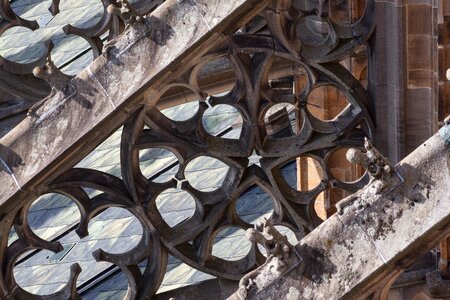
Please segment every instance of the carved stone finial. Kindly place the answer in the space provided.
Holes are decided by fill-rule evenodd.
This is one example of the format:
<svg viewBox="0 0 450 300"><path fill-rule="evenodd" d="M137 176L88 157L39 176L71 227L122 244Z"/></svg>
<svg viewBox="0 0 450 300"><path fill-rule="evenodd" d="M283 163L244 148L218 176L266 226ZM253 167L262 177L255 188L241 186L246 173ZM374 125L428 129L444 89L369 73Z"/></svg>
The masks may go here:
<svg viewBox="0 0 450 300"><path fill-rule="evenodd" d="M364 145L366 150L366 154L368 159L368 165L367 169L369 173L373 178L378 179L389 178L394 168L388 159L381 154L373 145L366 136Z"/></svg>
<svg viewBox="0 0 450 300"><path fill-rule="evenodd" d="M128 28L131 24L139 23L143 23L144 19L142 15L139 14L127 0L116 0L114 4L110 4L107 8L107 12L112 15L115 15L121 18ZM115 37L107 42L103 45L102 54L104 57L109 58L110 56L110 51L114 48L117 41Z"/></svg>
<svg viewBox="0 0 450 300"><path fill-rule="evenodd" d="M131 6L127 0L117 0L115 4L110 4L107 8L107 12L110 14L119 16L125 23L127 26L133 24L137 22L141 22L143 21L143 17Z"/></svg>
<svg viewBox="0 0 450 300"><path fill-rule="evenodd" d="M380 189L376 192L378 193L387 186L386 179L390 178L392 172L394 168L386 157L383 156L373 145L368 138L365 138L364 146L366 151L364 152L358 149L352 149L354 148L348 150L346 156L349 162L354 163L360 165L365 169L366 169L371 178L370 184L375 180L378 180L382 182Z"/></svg>
<svg viewBox="0 0 450 300"><path fill-rule="evenodd" d="M51 58L51 51L55 45L50 41L48 54L46 60L46 64L42 67L37 66L33 70L33 75L36 77L44 80L51 86L52 90L63 91L71 80L71 77L61 72L54 63Z"/></svg>
<svg viewBox="0 0 450 300"><path fill-rule="evenodd" d="M265 263L255 270L250 272L242 278L239 284L238 294L241 299L246 299L249 293L252 291L256 293L272 283L293 266L298 265L301 260L299 256L292 255L295 251L294 246L290 244L286 236L281 234L273 225L271 221L265 219L254 227L256 229L248 229L246 233L247 238L253 243L262 245L266 250L268 258Z"/></svg>
<svg viewBox="0 0 450 300"><path fill-rule="evenodd" d="M381 191L386 189L388 185L388 180L394 170L394 168L387 158L382 155L373 145L366 136L364 143L365 151L358 149L352 148L347 151L346 157L349 162L362 166L368 173L370 177L370 180L369 184L374 184L371 186L375 189L371 192L378 195ZM338 214L343 214L343 208L355 200L355 197L349 195L349 197L339 202L336 206Z"/></svg>
<svg viewBox="0 0 450 300"><path fill-rule="evenodd" d="M37 110L48 100L53 98L55 95L60 94L58 98L65 99L67 94L73 94L75 89L70 83L72 77L67 75L60 71L54 63L51 58L51 51L54 46L52 42L50 42L48 47L48 52L45 65L42 67L37 66L33 70L33 75L38 78L45 80L51 87L51 91L49 95L45 98L34 104L28 111L27 115L30 116L36 115Z"/></svg>
<svg viewBox="0 0 450 300"><path fill-rule="evenodd" d="M265 219L256 225L254 229L248 229L246 233L246 237L252 242L263 246L269 256L274 256L282 259L290 257L291 252L291 248L293 247L289 242L286 236L278 232L278 231L269 220Z"/></svg>

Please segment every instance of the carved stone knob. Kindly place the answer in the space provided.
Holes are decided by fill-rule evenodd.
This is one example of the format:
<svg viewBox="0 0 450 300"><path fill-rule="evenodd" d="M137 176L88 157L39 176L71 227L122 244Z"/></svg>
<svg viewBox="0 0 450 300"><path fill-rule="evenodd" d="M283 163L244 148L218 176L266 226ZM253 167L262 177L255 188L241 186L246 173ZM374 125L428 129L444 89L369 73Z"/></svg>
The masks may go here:
<svg viewBox="0 0 450 300"><path fill-rule="evenodd" d="M110 14L119 16L125 23L126 25L130 25L136 22L141 22L143 21L143 17L136 12L133 8L128 2L127 0L120 0L115 4L110 4L107 8L107 12Z"/></svg>
<svg viewBox="0 0 450 300"><path fill-rule="evenodd" d="M346 156L347 160L351 163L357 164L362 166L365 167L367 163L366 162L367 158L366 154L361 151L361 150L353 148L349 148L346 154Z"/></svg>

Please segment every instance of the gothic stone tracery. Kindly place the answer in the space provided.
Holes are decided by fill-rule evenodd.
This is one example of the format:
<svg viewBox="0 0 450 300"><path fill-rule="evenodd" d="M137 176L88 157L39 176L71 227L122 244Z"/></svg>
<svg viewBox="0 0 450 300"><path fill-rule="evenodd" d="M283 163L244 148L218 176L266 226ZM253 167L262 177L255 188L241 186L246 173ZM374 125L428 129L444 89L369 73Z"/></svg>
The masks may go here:
<svg viewBox="0 0 450 300"><path fill-rule="evenodd" d="M147 95L148 101L134 113L124 125L121 149L121 173L123 179L95 170L73 168L44 189L44 193L60 193L73 199L82 213L77 232L80 237L87 235L87 226L91 218L107 207L119 207L127 209L139 220L143 228L143 236L139 244L127 253L113 254L100 250L92 253L97 260L110 262L120 268L127 276L129 285L127 297L131 299L147 297L156 293L164 275L167 264L167 252L197 269L216 276L236 280L265 261L265 257L259 248L253 245L249 253L239 261L228 261L212 255L213 241L218 232L228 227L251 228L236 212L236 200L247 188L256 184L272 197L274 210L269 222L288 227L300 238L313 229L321 222L314 208L315 199L322 192L334 186L352 192L367 183L367 177L350 184L337 180L329 170L329 159L336 149L348 147L362 147L365 136L371 136L373 131L368 94L358 80L339 62L353 54L369 37L373 29L374 1L368 0L359 17L353 22L340 22L330 11L331 4L327 1L276 1L267 7L262 16L267 25L266 31L251 34L241 30L229 36L225 43L203 56L188 72L166 84L162 89ZM5 258L0 285L3 294L21 298L35 298L17 284L13 272L15 262L26 251L37 248L59 251L62 246L57 242L48 242L35 235L29 226L27 218L30 201L14 216L9 216L2 229L7 233L13 225L20 239L8 246L3 242L1 251ZM216 158L230 167L220 189L207 192L197 190L186 181L184 171L190 161L203 156ZM139 168L139 151L148 148L165 148L174 153L180 166L175 178L163 183L157 183L145 178ZM195 199L195 211L192 217L171 228L162 217L155 203L156 198L165 190L179 185ZM212 135L203 126L202 117L207 108L221 104L230 105L238 111L243 120L240 136L236 139L227 139ZM290 186L283 177L280 167L300 157L310 157L318 161L323 171L320 185L308 191L300 191ZM198 111L187 121L175 121L164 115L156 105L165 92L176 86L190 90L199 101ZM233 70L236 82L226 95L210 95L201 89L198 78L203 66L217 59L225 60ZM308 100L310 94L319 87L333 87L343 94L349 105L332 120L325 121L313 116ZM265 119L269 109L279 104L291 104L295 109L298 130L286 137L278 137L268 132ZM280 60L293 65L295 71L288 75L296 80L296 88L292 90L279 89L272 85L269 76L272 66ZM95 39L109 28L111 35L116 16L105 15L96 32L67 27L90 41L98 53L101 48ZM83 270L73 264L69 281L63 290L43 298L77 298L76 283L77 275ZM255 152L261 157L260 165L249 163L249 158ZM12 23L29 24L7 14L4 19ZM95 189L102 193L90 198L83 188ZM141 274L137 264L147 259L146 270ZM57 11L57 0L52 8ZM2 10L7 11L7 3Z"/></svg>

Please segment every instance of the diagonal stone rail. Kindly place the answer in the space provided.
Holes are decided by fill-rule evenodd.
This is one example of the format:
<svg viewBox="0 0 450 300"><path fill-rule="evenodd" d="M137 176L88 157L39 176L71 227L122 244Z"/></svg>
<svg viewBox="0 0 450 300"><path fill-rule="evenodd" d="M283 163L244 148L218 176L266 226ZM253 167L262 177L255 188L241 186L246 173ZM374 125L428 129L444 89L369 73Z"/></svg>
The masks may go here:
<svg viewBox="0 0 450 300"><path fill-rule="evenodd" d="M251 287L245 299L368 299L386 299L388 289L397 276L407 267L436 245L450 230L450 125L446 125L436 134L419 147L396 166L397 174L389 179L389 187L386 192L376 193L376 181L344 200L348 203L341 215L335 214L296 245L296 249L302 259L301 263L276 279ZM242 299L238 291L229 299Z"/></svg>
<svg viewBox="0 0 450 300"><path fill-rule="evenodd" d="M108 44L106 53L98 58L72 80L65 92L60 91L52 94L41 107L0 140L0 214L8 211L23 201L39 195L46 184L77 163L122 124L134 110L143 104L143 94L151 95L162 83L166 82L189 69L202 54L222 41L230 34L257 14L268 4L269 0L168 0L142 22L132 25L121 35ZM146 100L145 105L154 105Z"/></svg>

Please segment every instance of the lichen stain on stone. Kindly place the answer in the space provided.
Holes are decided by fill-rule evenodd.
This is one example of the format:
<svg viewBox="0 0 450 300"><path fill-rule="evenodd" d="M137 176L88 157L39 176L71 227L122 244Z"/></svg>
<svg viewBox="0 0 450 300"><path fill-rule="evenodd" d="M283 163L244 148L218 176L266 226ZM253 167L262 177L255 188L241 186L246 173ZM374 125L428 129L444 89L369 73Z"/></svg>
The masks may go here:
<svg viewBox="0 0 450 300"><path fill-rule="evenodd" d="M175 36L175 32L173 28L165 22L161 20L154 16L150 15L151 16L148 16L146 20L149 27L149 31L146 33L146 37L148 38L155 43L160 46L165 46L168 40L174 37Z"/></svg>
<svg viewBox="0 0 450 300"><path fill-rule="evenodd" d="M289 290L288 294L286 296L286 300L296 300L300 299L300 294L299 290L294 287L290 287Z"/></svg>
<svg viewBox="0 0 450 300"><path fill-rule="evenodd" d="M330 252L325 249L312 247L308 245L304 244L300 246L299 252L304 259L302 263L305 267L304 274L303 272L302 277L309 279L312 283L309 285L320 285L324 283L329 281L332 276L337 273L337 268L335 264L329 259ZM308 297L308 291L302 290L303 299L312 299ZM317 296L313 292L312 295Z"/></svg>
<svg viewBox="0 0 450 300"><path fill-rule="evenodd" d="M395 232L393 225L394 221L392 215L385 213L387 212L383 210L382 215L372 212L368 215L364 217L367 224L369 224L369 228L367 229L367 233L375 240L382 239L382 240L386 239L386 232Z"/></svg>
<svg viewBox="0 0 450 300"><path fill-rule="evenodd" d="M428 184L426 184L419 182L417 183L416 183L412 190L412 193L411 200L415 202L416 203L422 203L429 199L430 197L430 192L431 186Z"/></svg>
<svg viewBox="0 0 450 300"><path fill-rule="evenodd" d="M65 130L66 130L69 123L69 120L66 118L62 118L58 121L57 126L57 132L60 133L65 132Z"/></svg>
<svg viewBox="0 0 450 300"><path fill-rule="evenodd" d="M333 241L331 239L327 239L324 244L325 244L326 249L329 250L330 250L331 246L333 245Z"/></svg>

